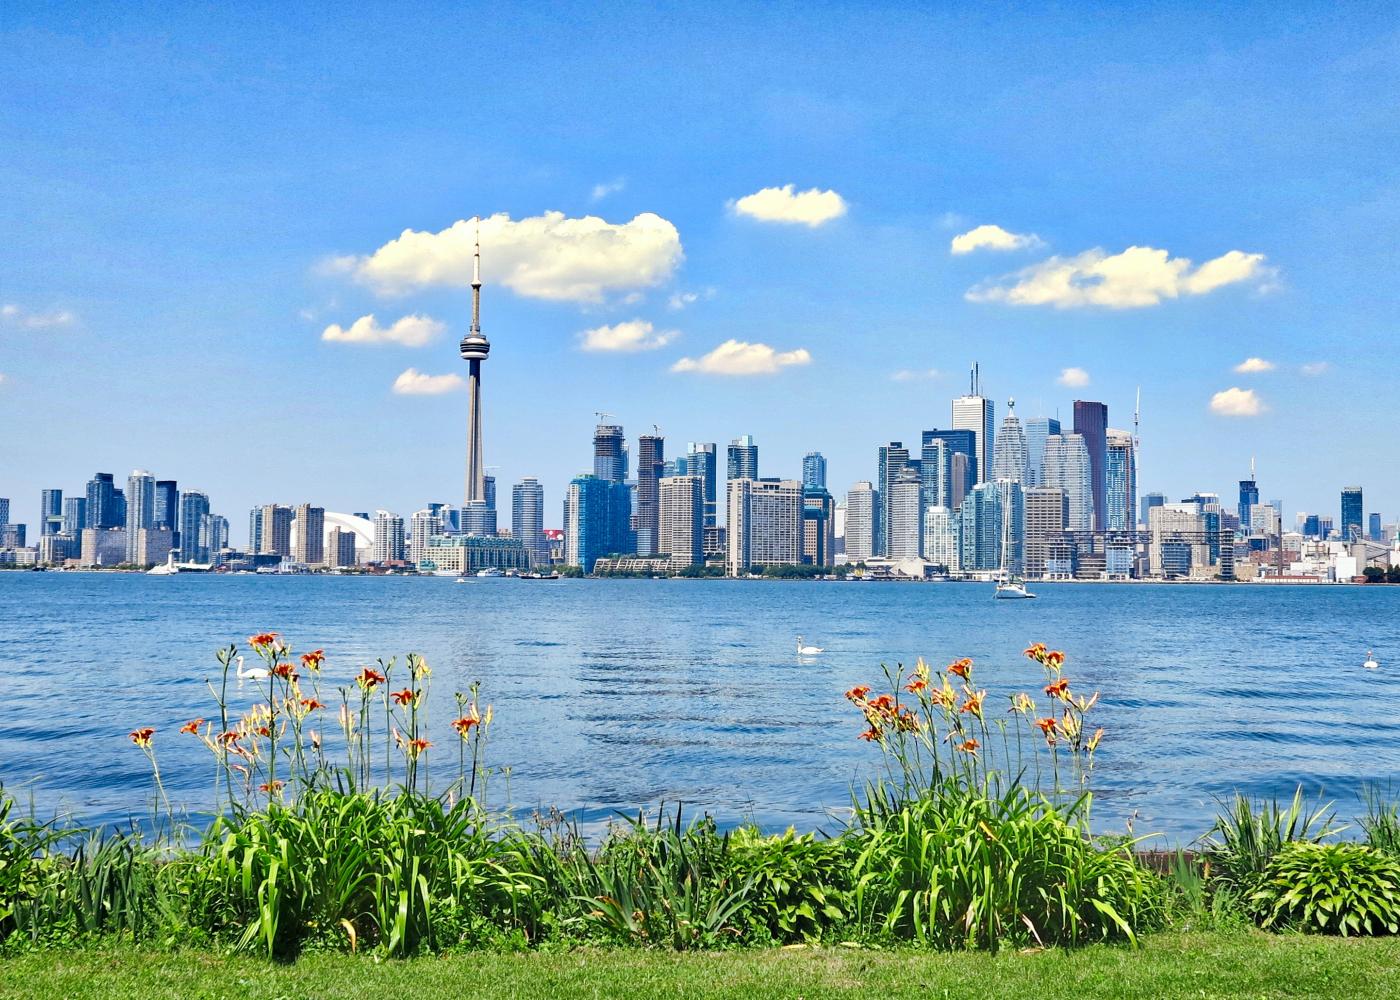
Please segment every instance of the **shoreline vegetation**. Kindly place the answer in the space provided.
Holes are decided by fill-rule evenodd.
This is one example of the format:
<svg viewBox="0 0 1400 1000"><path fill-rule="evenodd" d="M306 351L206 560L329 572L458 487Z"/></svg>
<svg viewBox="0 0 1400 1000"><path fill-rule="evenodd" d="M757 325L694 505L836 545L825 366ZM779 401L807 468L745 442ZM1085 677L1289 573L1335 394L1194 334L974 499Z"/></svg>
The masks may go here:
<svg viewBox="0 0 1400 1000"><path fill-rule="evenodd" d="M465 954L496 978L497 995L648 995L639 984L689 995L835 995L937 988L981 996L969 977L1026 987L1073 968L1079 995L1110 995L1136 981L1151 995L1176 995L1227 981L1254 992L1292 981L1299 991L1350 984L1335 995L1382 995L1400 956L1400 806L1377 795L1350 828L1327 805L1231 799L1193 852L1141 852L1137 838L1093 832L1092 770L1107 739L1098 693L1077 690L1064 654L1037 642L1026 649L1028 689L992 706L971 659L892 668L847 692L854 739L878 749L879 768L852 795L851 821L833 835L721 828L674 805L617 819L602 837L589 838L557 811L524 819L491 809L488 743L494 712L475 685L455 695L453 717L432 729L426 706L433 669L416 653L348 671L334 669L321 649L296 655L278 634L265 631L249 638L250 668L235 644L220 650L209 718L131 729L130 742L152 770L152 832L68 829L22 816L0 788L0 958L3 982L61 994L165 993L230 974L252 984L286 961L330 991L397 979L374 961ZM157 750L166 739L196 739L208 749L217 820L193 829L169 797ZM448 957L441 966L407 963L440 988L469 967ZM234 705L229 681L242 676L259 692L251 705ZM512 992L512 978L527 975L543 993ZM1391 938L1380 942L1318 943L1314 938ZM1061 984L1036 996L1068 995Z"/></svg>

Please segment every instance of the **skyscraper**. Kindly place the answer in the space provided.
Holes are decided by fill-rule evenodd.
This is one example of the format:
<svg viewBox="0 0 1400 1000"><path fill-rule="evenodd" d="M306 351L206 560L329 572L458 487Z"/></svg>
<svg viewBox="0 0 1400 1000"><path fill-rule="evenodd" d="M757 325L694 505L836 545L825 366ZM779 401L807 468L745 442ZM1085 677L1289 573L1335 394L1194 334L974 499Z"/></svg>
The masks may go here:
<svg viewBox="0 0 1400 1000"><path fill-rule="evenodd" d="M203 564L210 562L210 552L203 538L201 530L204 520L211 512L207 494L197 491L187 491L181 494L180 502L179 523L184 526L179 542L179 559L183 562Z"/></svg>
<svg viewBox="0 0 1400 1000"><path fill-rule="evenodd" d="M1107 527L1106 494L1107 440L1107 405L1101 402L1074 400L1074 432L1082 436L1089 456L1091 485L1093 530L1104 531Z"/></svg>
<svg viewBox="0 0 1400 1000"><path fill-rule="evenodd" d="M1027 462L1026 485L1031 486L1043 486L1043 468L1046 438L1052 434L1057 435L1061 433L1060 421L1055 418L1041 416L1029 418L1025 423Z"/></svg>
<svg viewBox="0 0 1400 1000"><path fill-rule="evenodd" d="M85 496L65 498L63 506L63 533L68 535L75 539L80 539L82 530L86 527L87 516L87 501Z"/></svg>
<svg viewBox="0 0 1400 1000"><path fill-rule="evenodd" d="M698 475L702 478L704 486L704 527L713 527L717 526L717 447L715 443L690 442L688 446L685 473L689 475Z"/></svg>
<svg viewBox="0 0 1400 1000"><path fill-rule="evenodd" d="M659 552L659 482L665 462L664 453L664 438L658 434L639 436L638 443L636 518L637 542L637 555L652 555Z"/></svg>
<svg viewBox="0 0 1400 1000"><path fill-rule="evenodd" d="M144 563L144 553L141 549L141 539L139 532L143 529L154 527L155 495L155 480L148 471L137 469L128 478L126 495L127 503L126 528L127 556L126 563L139 564Z"/></svg>
<svg viewBox="0 0 1400 1000"><path fill-rule="evenodd" d="M125 522L121 506L117 501L113 475L109 473L96 473L86 486L86 521L84 526L104 530L110 528L123 526Z"/></svg>
<svg viewBox="0 0 1400 1000"><path fill-rule="evenodd" d="M486 492L481 409L481 365L489 355L490 345L480 329L480 295L481 291L479 225L473 263L472 298L473 296L471 329L459 344L460 356L469 363L469 401L465 491L464 502L466 506L487 502Z"/></svg>
<svg viewBox="0 0 1400 1000"><path fill-rule="evenodd" d="M892 441L878 449L878 487L880 499L875 524L875 551L878 556L889 556L889 533L891 498L891 486L909 464L909 451L898 441Z"/></svg>
<svg viewBox="0 0 1400 1000"><path fill-rule="evenodd" d="M171 530L178 545L179 517L179 492L177 482L173 480L158 480L155 484L154 517L154 526L167 528Z"/></svg>
<svg viewBox="0 0 1400 1000"><path fill-rule="evenodd" d="M669 565L674 568L702 565L704 561L704 483L701 476L685 475L660 479L659 485L659 537L657 552L670 555Z"/></svg>
<svg viewBox="0 0 1400 1000"><path fill-rule="evenodd" d="M1377 512L1370 512L1368 516L1367 536L1371 541L1378 542L1384 541L1384 535L1382 521L1382 515Z"/></svg>
<svg viewBox="0 0 1400 1000"><path fill-rule="evenodd" d="M797 564L801 563L802 518L803 504L801 484L794 480L767 480L737 479L729 482L727 489L727 519L728 527L726 564L729 575L740 575L754 566Z"/></svg>
<svg viewBox="0 0 1400 1000"><path fill-rule="evenodd" d="M264 555L275 555L288 558L293 554L290 540L293 511L291 507L279 504L269 504L259 508L258 540L257 553ZM402 536L402 522L400 518L400 540Z"/></svg>
<svg viewBox="0 0 1400 1000"><path fill-rule="evenodd" d="M10 513L10 500L7 498L0 497L0 525L5 525L9 523Z"/></svg>
<svg viewBox="0 0 1400 1000"><path fill-rule="evenodd" d="M294 521L298 534L294 557L297 562L310 566L319 566L325 562L324 543L325 534L324 521L325 510L321 507L303 503L294 508ZM435 516L432 523L436 524Z"/></svg>
<svg viewBox="0 0 1400 1000"><path fill-rule="evenodd" d="M976 464L977 436L975 431L967 429L935 430L922 431L922 459L934 457L937 465L937 455L929 450L935 441L944 441L948 450L947 459L948 487L946 496L941 496L938 502L955 510L960 506L963 497L983 476L983 470ZM924 476L926 483L930 483L935 473Z"/></svg>
<svg viewBox="0 0 1400 1000"><path fill-rule="evenodd" d="M896 560L918 558L921 554L922 530L921 503L922 485L912 469L903 468L889 485L889 499L885 506L888 513L887 552L888 558Z"/></svg>
<svg viewBox="0 0 1400 1000"><path fill-rule="evenodd" d="M742 479L757 479L759 474L758 455L758 448L751 435L743 435L731 441L727 453L727 476L729 480Z"/></svg>
<svg viewBox="0 0 1400 1000"><path fill-rule="evenodd" d="M40 536L60 533L63 526L63 494L61 489L43 489L41 493L40 522Z"/></svg>
<svg viewBox="0 0 1400 1000"><path fill-rule="evenodd" d="M1341 492L1339 529L1341 538L1348 542L1360 537L1363 529L1363 491L1361 486L1344 487Z"/></svg>
<svg viewBox="0 0 1400 1000"><path fill-rule="evenodd" d="M1008 411L1003 420L1000 431L995 440L992 473L991 478L995 480L1005 479L1024 483L1027 477L1027 440L1020 421L1014 411L1015 399L1008 399Z"/></svg>
<svg viewBox="0 0 1400 1000"><path fill-rule="evenodd" d="M825 487L813 487L803 486L802 536L802 561L806 564L818 566L834 565L836 549L836 509L833 497Z"/></svg>
<svg viewBox="0 0 1400 1000"><path fill-rule="evenodd" d="M372 561L379 563L402 560L405 556L405 525L402 517L385 510L378 510L374 519L374 536Z"/></svg>
<svg viewBox="0 0 1400 1000"><path fill-rule="evenodd" d="M1106 481L1105 486L1107 523L1104 529L1110 531L1134 531L1137 507L1135 442L1133 436L1125 431L1109 429L1106 436L1107 448Z"/></svg>
<svg viewBox="0 0 1400 1000"><path fill-rule="evenodd" d="M1038 579L1044 575L1051 545L1061 538L1067 527L1069 516L1067 496L1063 489L1053 487L1033 487L1025 492L1025 529L1024 550L1025 576Z"/></svg>
<svg viewBox="0 0 1400 1000"><path fill-rule="evenodd" d="M520 540L527 553L532 568L547 567L550 563L549 546L544 534L544 489L536 477L526 477L512 487L512 535Z"/></svg>
<svg viewBox="0 0 1400 1000"><path fill-rule="evenodd" d="M623 482L627 477L627 458L623 427L619 425L605 424L600 423L596 426L593 440L594 448L594 476L609 482Z"/></svg>
<svg viewBox="0 0 1400 1000"><path fill-rule="evenodd" d="M1251 533L1252 525L1250 519L1250 511L1253 506L1259 503L1260 494L1253 467L1252 459L1250 477L1246 480L1239 480L1239 497L1237 511L1241 529L1247 535Z"/></svg>
<svg viewBox="0 0 1400 1000"><path fill-rule="evenodd" d="M567 489L564 502L565 564L579 567L586 573L591 573L597 560L609 554L610 534L615 530L610 521L612 516L610 492L611 482L599 476L584 474L574 478Z"/></svg>
<svg viewBox="0 0 1400 1000"><path fill-rule="evenodd" d="M957 517L947 506L936 505L925 508L923 518L923 557L925 561L950 573L959 572L961 565L957 534Z"/></svg>
<svg viewBox="0 0 1400 1000"><path fill-rule="evenodd" d="M879 508L878 494L869 481L857 481L847 493L844 537L847 560L852 563L863 562L875 556L875 522Z"/></svg>
<svg viewBox="0 0 1400 1000"><path fill-rule="evenodd" d="M804 455L802 466L802 480L804 487L826 488L827 463L825 457L819 452L813 451Z"/></svg>
<svg viewBox="0 0 1400 1000"><path fill-rule="evenodd" d="M962 569L966 571L989 571L1003 569L1013 573L1020 573L1024 515L1023 495L1019 483L1005 480L999 482L978 484L965 498L960 509L960 554ZM1005 543L1007 565L1003 566L1003 531L1009 524L1010 536Z"/></svg>
<svg viewBox="0 0 1400 1000"><path fill-rule="evenodd" d="M994 454L994 403L981 395L980 368L975 364L971 373L969 394L953 399L951 410L951 421L953 429L970 430L976 435L974 448L976 464L973 474L976 482L986 481L990 476L992 459Z"/></svg>
<svg viewBox="0 0 1400 1000"><path fill-rule="evenodd" d="M356 537L353 531L345 531L338 527L332 527L327 536L327 565L336 568L353 567L356 563Z"/></svg>
<svg viewBox="0 0 1400 1000"><path fill-rule="evenodd" d="M1166 504L1166 496L1159 492L1153 492L1144 495L1140 502L1140 523L1146 529L1150 523L1150 512L1152 508Z"/></svg>
<svg viewBox="0 0 1400 1000"><path fill-rule="evenodd" d="M1075 433L1047 436L1043 474L1045 487L1062 489L1067 496L1068 514L1066 530L1084 532L1093 531L1092 481L1091 460L1082 435Z"/></svg>

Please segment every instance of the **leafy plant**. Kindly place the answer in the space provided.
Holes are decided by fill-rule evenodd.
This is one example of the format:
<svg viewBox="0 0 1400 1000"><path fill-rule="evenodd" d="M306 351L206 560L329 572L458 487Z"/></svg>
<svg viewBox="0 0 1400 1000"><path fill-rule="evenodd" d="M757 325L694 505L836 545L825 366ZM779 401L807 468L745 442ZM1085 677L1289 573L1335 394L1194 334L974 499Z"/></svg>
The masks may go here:
<svg viewBox="0 0 1400 1000"><path fill-rule="evenodd" d="M1359 822L1366 835L1366 841L1369 846L1395 857L1400 857L1400 805L1376 788L1368 788L1365 794L1366 814Z"/></svg>
<svg viewBox="0 0 1400 1000"><path fill-rule="evenodd" d="M1284 847L1296 843L1316 843L1343 831L1346 827L1338 825L1329 802L1310 809L1305 805L1302 787L1298 786L1289 804L1284 808L1275 800L1254 800L1238 792L1217 819L1204 841L1207 854L1220 884L1248 897L1255 889L1258 881L1275 857Z"/></svg>
<svg viewBox="0 0 1400 1000"><path fill-rule="evenodd" d="M853 853L849 839L823 840L811 834L799 835L791 829L778 836L766 836L750 825L735 830L731 839L731 864L737 878L753 883L747 910L751 923L771 940L780 942L819 939L827 928L842 923L848 917L850 874Z"/></svg>
<svg viewBox="0 0 1400 1000"><path fill-rule="evenodd" d="M1285 927L1316 933L1373 935L1400 931L1400 862L1368 847L1350 843L1320 844L1297 842L1282 849L1268 867L1259 888L1250 897L1263 927Z"/></svg>

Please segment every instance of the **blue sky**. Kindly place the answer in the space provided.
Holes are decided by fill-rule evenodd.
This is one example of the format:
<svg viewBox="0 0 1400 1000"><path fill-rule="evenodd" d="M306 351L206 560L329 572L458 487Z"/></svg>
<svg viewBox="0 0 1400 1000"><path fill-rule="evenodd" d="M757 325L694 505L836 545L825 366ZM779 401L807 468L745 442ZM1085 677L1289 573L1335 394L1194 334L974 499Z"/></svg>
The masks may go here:
<svg viewBox="0 0 1400 1000"><path fill-rule="evenodd" d="M466 394L396 394L417 375L464 375L455 347L470 318L462 247L454 222L484 216L487 461L504 485L528 474L544 480L551 525L568 477L590 466L593 411L613 412L632 436L659 424L672 454L687 441L756 436L763 474L798 476L804 451L826 453L833 490L874 475L877 445L942 425L975 360L999 409L1068 414L1074 397L1106 400L1113 426L1129 426L1135 388L1143 389L1141 489L1228 494L1257 455L1262 493L1285 509L1335 511L1340 486L1362 483L1369 511L1400 512L1395 417L1400 211L1400 20L1389 5L1233 5L1215 12L1168 4L928 11L923 5L537 8L323 7L313 14L243 3L232 9L9 3L0 31L0 492L32 523L43 486L77 490L93 472L145 468L208 492L240 540L248 506L272 501L410 513L428 501L461 499ZM992 244L955 255L951 241L979 226L999 226ZM1065 369L1082 369L1088 385L1060 385ZM1250 357L1272 370L1235 372Z"/></svg>

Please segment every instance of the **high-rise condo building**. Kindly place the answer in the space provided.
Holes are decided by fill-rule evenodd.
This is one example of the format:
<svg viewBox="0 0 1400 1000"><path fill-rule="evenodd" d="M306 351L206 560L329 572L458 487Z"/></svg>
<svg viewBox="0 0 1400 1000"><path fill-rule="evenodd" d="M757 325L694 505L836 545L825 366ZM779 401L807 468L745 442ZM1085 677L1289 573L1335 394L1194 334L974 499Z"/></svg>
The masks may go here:
<svg viewBox="0 0 1400 1000"><path fill-rule="evenodd" d="M1158 491L1144 494L1140 502L1140 522L1145 530L1150 522L1150 512L1153 507L1161 506L1166 503L1166 496Z"/></svg>
<svg viewBox="0 0 1400 1000"><path fill-rule="evenodd" d="M1027 443L1025 434L1020 421L1014 412L1015 403L1014 399L1008 399L1008 411L1003 420L1001 428L995 439L994 454L991 479L996 480L1006 479L1025 484L1027 476Z"/></svg>
<svg viewBox="0 0 1400 1000"><path fill-rule="evenodd" d="M797 564L801 561L802 515L803 504L801 483L794 480L764 480L739 479L728 482L727 499L728 549L726 563L729 575L741 575L754 566Z"/></svg>
<svg viewBox="0 0 1400 1000"><path fill-rule="evenodd" d="M659 481L665 464L664 451L664 437L658 435L641 435L638 440L636 523L638 555L653 555L659 553Z"/></svg>
<svg viewBox="0 0 1400 1000"><path fill-rule="evenodd" d="M703 565L705 557L704 548L704 482L701 476L686 475L660 479L659 485L659 533L658 553L668 554L670 567L675 568Z"/></svg>
<svg viewBox="0 0 1400 1000"><path fill-rule="evenodd" d="M1025 575L1030 578L1040 578L1044 576L1052 544L1059 540L1066 530L1069 522L1068 498L1064 490L1054 487L1033 487L1025 491Z"/></svg>
<svg viewBox="0 0 1400 1000"><path fill-rule="evenodd" d="M1043 469L1046 439L1051 435L1059 435L1061 431L1060 421L1055 418L1041 416L1029 418L1025 423L1027 465L1026 486L1043 486Z"/></svg>
<svg viewBox="0 0 1400 1000"><path fill-rule="evenodd" d="M310 566L319 566L325 562L324 546L325 528L324 524L325 514L324 508L304 503L294 508L294 522L297 538L294 555L295 561Z"/></svg>
<svg viewBox="0 0 1400 1000"><path fill-rule="evenodd" d="M403 560L405 556L405 525L402 517L385 510L378 510L374 519L374 539L372 551L372 561L378 563Z"/></svg>
<svg viewBox="0 0 1400 1000"><path fill-rule="evenodd" d="M1022 540L1024 536L1024 502L1020 483L1004 480L999 482L978 484L965 498L959 512L961 565L964 572L1006 570L1012 573L1020 573L1022 564ZM1009 537L1004 540L1004 530L1009 527Z"/></svg>
<svg viewBox="0 0 1400 1000"><path fill-rule="evenodd" d="M1363 491L1361 486L1344 487L1341 492L1339 528L1342 540L1350 542L1360 537L1363 527Z"/></svg>
<svg viewBox="0 0 1400 1000"><path fill-rule="evenodd" d="M480 298L481 290L479 226L473 261L472 298L472 317L470 329L459 345L460 356L469 363L468 387L469 393L468 423L464 506L487 503L483 446L481 402L481 377L482 365L489 355L490 345L480 327Z"/></svg>
<svg viewBox="0 0 1400 1000"><path fill-rule="evenodd" d="M701 476L704 484L704 526L711 528L717 526L717 447L716 443L690 442L686 457L685 474Z"/></svg>
<svg viewBox="0 0 1400 1000"><path fill-rule="evenodd" d="M1251 461L1251 473L1248 479L1239 481L1239 495L1237 511L1241 529L1245 535L1250 535L1252 528L1250 517L1250 508L1259 503L1260 495L1258 485L1253 468L1253 461Z"/></svg>
<svg viewBox="0 0 1400 1000"><path fill-rule="evenodd" d="M85 496L65 498L63 508L63 525L62 532L76 539L80 539L82 530L87 526L87 501Z"/></svg>
<svg viewBox="0 0 1400 1000"><path fill-rule="evenodd" d="M7 525L10 521L10 502L9 498L0 497L0 525Z"/></svg>
<svg viewBox="0 0 1400 1000"><path fill-rule="evenodd" d="M759 463L758 448L751 435L744 435L732 440L727 449L727 476L728 480L743 479L757 479L759 474Z"/></svg>
<svg viewBox="0 0 1400 1000"><path fill-rule="evenodd" d="M888 486L888 502L885 506L888 513L887 556L891 559L897 560L918 558L921 553L922 529L922 486L916 473L908 468L903 468Z"/></svg>
<svg viewBox="0 0 1400 1000"><path fill-rule="evenodd" d="M407 556L413 563L421 565L426 558L430 538L442 534L441 518L437 512L427 507L413 513L408 520L407 549Z"/></svg>
<svg viewBox="0 0 1400 1000"><path fill-rule="evenodd" d="M942 439L933 439L924 441L919 465L922 490L921 502L924 507L939 506L949 507L951 502L951 453L947 441Z"/></svg>
<svg viewBox="0 0 1400 1000"><path fill-rule="evenodd" d="M40 518L40 537L59 533L62 529L63 520L62 516L63 494L61 489L43 489L41 493Z"/></svg>
<svg viewBox="0 0 1400 1000"><path fill-rule="evenodd" d="M205 518L211 513L208 495L199 491L187 491L181 494L180 500L179 523L185 527L179 539L179 559L184 563L207 564L211 561L210 552L201 530Z"/></svg>
<svg viewBox="0 0 1400 1000"><path fill-rule="evenodd" d="M1211 545L1205 515L1197 503L1185 503L1156 505L1149 509L1148 527L1151 535L1149 545L1149 569L1153 576L1169 579L1192 576L1193 572L1204 573L1209 570Z"/></svg>
<svg viewBox="0 0 1400 1000"><path fill-rule="evenodd" d="M258 509L258 532L256 553L263 555L277 555L285 558L292 556L291 537L291 527L293 519L293 511L291 507L279 504L268 504Z"/></svg>
<svg viewBox="0 0 1400 1000"><path fill-rule="evenodd" d="M216 562L218 553L225 549L229 548L229 523L226 517L212 513L204 516L200 524L199 544L202 552L208 552L208 562Z"/></svg>
<svg viewBox="0 0 1400 1000"><path fill-rule="evenodd" d="M605 424L600 423L596 426L593 440L594 448L594 475L600 479L610 482L623 482L628 478L627 457L623 427L619 425Z"/></svg>
<svg viewBox="0 0 1400 1000"><path fill-rule="evenodd" d="M803 486L802 536L802 560L804 564L819 566L829 566L834 564L837 547L836 536L836 507L832 495L823 487Z"/></svg>
<svg viewBox="0 0 1400 1000"><path fill-rule="evenodd" d="M1090 466L1093 530L1104 531L1107 525L1106 498L1107 432L1107 405L1100 402L1076 400L1074 404L1074 432L1082 436L1089 456Z"/></svg>
<svg viewBox="0 0 1400 1000"><path fill-rule="evenodd" d="M825 457L819 452L813 451L804 455L802 465L803 486L826 489L827 463Z"/></svg>
<svg viewBox="0 0 1400 1000"><path fill-rule="evenodd" d="M549 567L550 563L549 545L544 533L544 491L542 485L536 477L526 477L512 487L512 535L521 541L533 568Z"/></svg>
<svg viewBox="0 0 1400 1000"><path fill-rule="evenodd" d="M86 520L84 527L103 529L125 526L125 516L118 498L113 475L109 473L96 473L86 486Z"/></svg>
<svg viewBox="0 0 1400 1000"><path fill-rule="evenodd" d="M179 490L176 480L157 480L155 484L154 513L154 526L167 528L171 530L175 546L179 547L179 532L180 528L179 511Z"/></svg>
<svg viewBox="0 0 1400 1000"><path fill-rule="evenodd" d="M937 454L935 442L942 441L946 447L947 488L939 493L936 502L957 510L966 492L982 478L983 472L976 463L977 435L975 431L964 429L924 430L921 436L922 460L932 459L936 468L924 474L924 483L929 486L944 471L943 458Z"/></svg>
<svg viewBox="0 0 1400 1000"><path fill-rule="evenodd" d="M356 537L353 531L346 531L337 526L331 528L327 535L327 565L336 568L344 568L356 566Z"/></svg>
<svg viewBox="0 0 1400 1000"><path fill-rule="evenodd" d="M626 488L623 483L610 481L596 475L584 474L574 478L567 489L564 501L565 564L579 567L586 573L591 573L597 560L609 555L611 536L616 531L612 503L612 490L616 487Z"/></svg>
<svg viewBox="0 0 1400 1000"><path fill-rule="evenodd" d="M991 464L994 452L994 403L981 395L980 368L974 364L971 374L969 394L953 399L951 409L951 424L954 429L971 430L975 435L974 453L977 465L973 471L976 483L987 480L991 474Z"/></svg>
<svg viewBox="0 0 1400 1000"><path fill-rule="evenodd" d="M1368 519L1367 535L1370 540L1376 542L1384 542L1384 535L1382 523L1382 515L1377 512L1372 512L1367 515Z"/></svg>
<svg viewBox="0 0 1400 1000"><path fill-rule="evenodd" d="M1090 456L1082 435L1074 432L1047 437L1043 472L1045 486L1063 490L1067 497L1068 515L1066 530L1077 532L1093 531L1092 471Z"/></svg>
<svg viewBox="0 0 1400 1000"><path fill-rule="evenodd" d="M909 464L909 450L898 441L892 441L878 449L878 489L881 502L877 510L875 526L876 554L882 556L889 556L889 539L888 535L891 500L891 486Z"/></svg>
<svg viewBox="0 0 1400 1000"><path fill-rule="evenodd" d="M155 480L147 470L133 470L128 478L126 491L127 507L126 523L127 531L127 563L139 565L144 564L143 540L139 533L142 529L155 527Z"/></svg>
<svg viewBox="0 0 1400 1000"><path fill-rule="evenodd" d="M1126 431L1109 429L1106 436L1107 457L1105 478L1106 525L1104 530L1122 532L1134 530L1137 509L1135 441L1132 434Z"/></svg>
<svg viewBox="0 0 1400 1000"><path fill-rule="evenodd" d="M923 559L947 573L959 573L961 566L958 539L957 517L953 511L942 504L926 507L923 516Z"/></svg>
<svg viewBox="0 0 1400 1000"><path fill-rule="evenodd" d="M878 493L869 481L857 481L847 493L844 537L845 541L845 553L849 563L861 563L875 556L875 526L879 505Z"/></svg>

